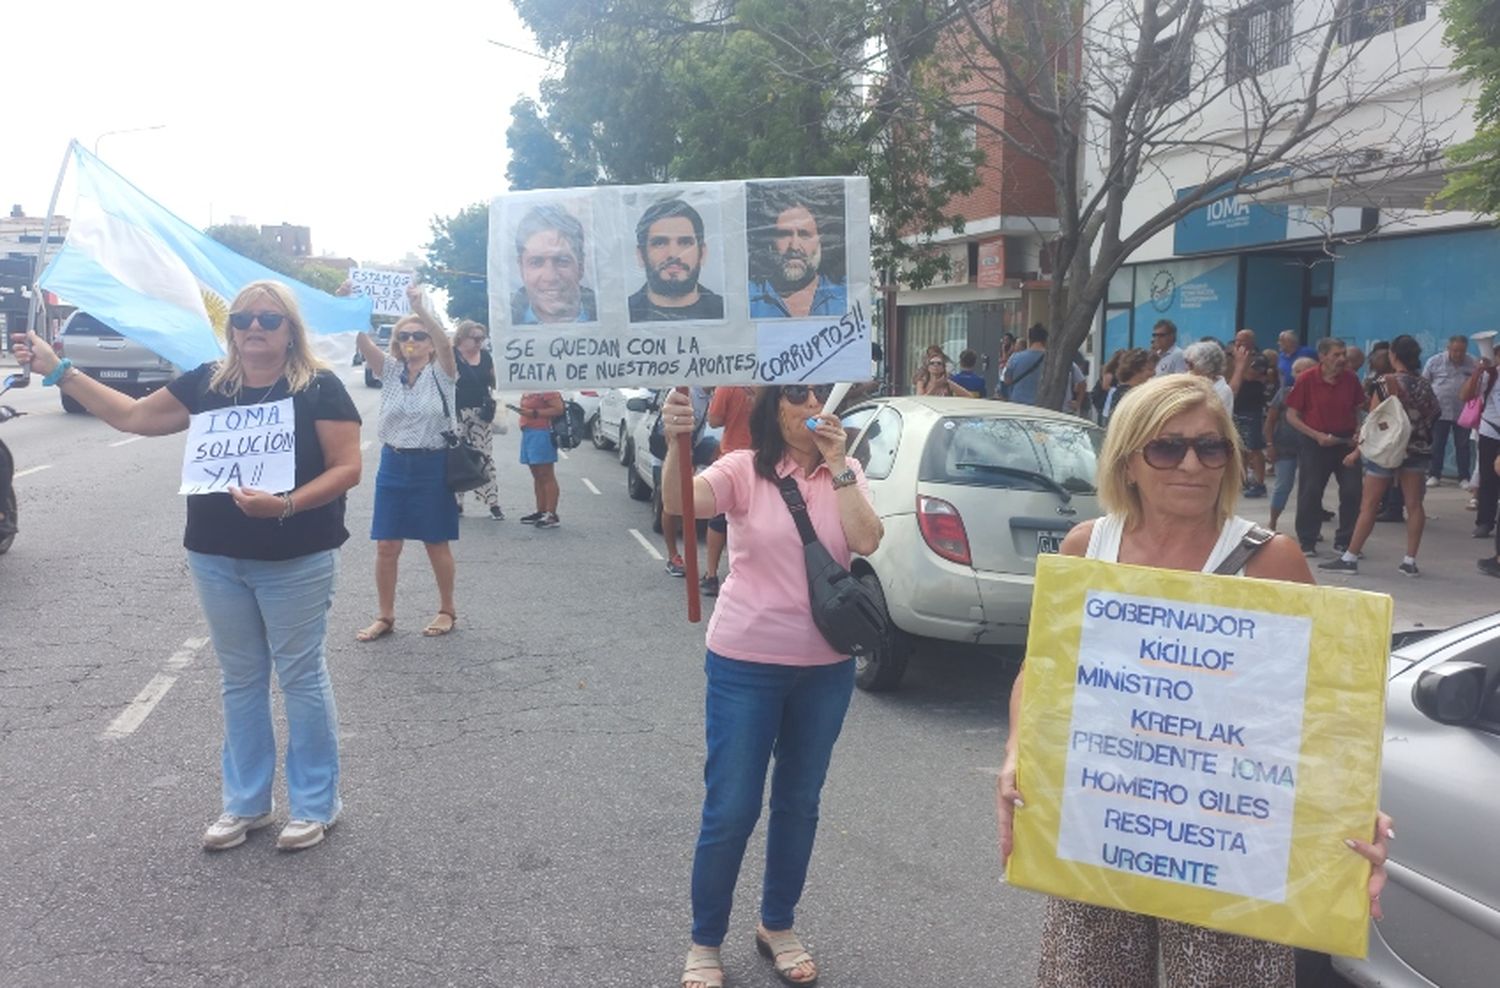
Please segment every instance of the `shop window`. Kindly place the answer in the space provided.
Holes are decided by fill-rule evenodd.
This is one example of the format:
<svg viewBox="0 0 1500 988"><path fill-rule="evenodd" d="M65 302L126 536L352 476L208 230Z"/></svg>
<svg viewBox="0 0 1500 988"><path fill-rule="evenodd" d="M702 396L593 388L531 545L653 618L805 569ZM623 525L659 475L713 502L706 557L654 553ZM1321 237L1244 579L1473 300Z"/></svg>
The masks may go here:
<svg viewBox="0 0 1500 988"><path fill-rule="evenodd" d="M1426 18L1426 0L1350 0L1341 34L1343 43L1350 44L1364 40L1406 25L1421 22Z"/></svg>
<svg viewBox="0 0 1500 988"><path fill-rule="evenodd" d="M1192 47L1190 43L1185 42L1180 51L1173 52L1178 39L1174 37L1155 41L1151 52L1145 89L1141 100L1147 108L1164 107L1184 99L1190 94Z"/></svg>
<svg viewBox="0 0 1500 988"><path fill-rule="evenodd" d="M1229 15L1227 22L1227 81L1232 84L1274 68L1286 65L1290 60L1293 0L1258 0Z"/></svg>

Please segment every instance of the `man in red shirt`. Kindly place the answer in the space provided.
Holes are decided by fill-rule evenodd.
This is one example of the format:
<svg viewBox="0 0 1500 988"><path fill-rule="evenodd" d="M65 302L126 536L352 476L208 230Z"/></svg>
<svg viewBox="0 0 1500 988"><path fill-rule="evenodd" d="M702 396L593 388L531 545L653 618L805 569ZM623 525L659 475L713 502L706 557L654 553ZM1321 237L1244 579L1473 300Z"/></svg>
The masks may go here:
<svg viewBox="0 0 1500 988"><path fill-rule="evenodd" d="M723 430L719 452L719 456L741 449L747 449L751 446L749 421L756 394L755 388L744 386L721 386L715 390L707 412L709 425ZM719 589L718 570L727 541L727 521L722 514L708 521L707 546L707 571L700 581L700 591L707 596L716 596Z"/></svg>
<svg viewBox="0 0 1500 988"><path fill-rule="evenodd" d="M1346 344L1331 336L1320 341L1317 348L1319 365L1300 374L1286 400L1286 422L1307 438L1298 455L1298 491L1295 527L1304 555L1313 556L1322 520L1322 497L1330 475L1337 477L1339 493L1338 523L1334 539L1334 551L1341 552L1347 548L1358 513L1362 491L1362 474L1360 464L1346 465L1343 461L1355 443L1358 430L1357 412L1364 402L1364 392L1356 375L1346 369Z"/></svg>

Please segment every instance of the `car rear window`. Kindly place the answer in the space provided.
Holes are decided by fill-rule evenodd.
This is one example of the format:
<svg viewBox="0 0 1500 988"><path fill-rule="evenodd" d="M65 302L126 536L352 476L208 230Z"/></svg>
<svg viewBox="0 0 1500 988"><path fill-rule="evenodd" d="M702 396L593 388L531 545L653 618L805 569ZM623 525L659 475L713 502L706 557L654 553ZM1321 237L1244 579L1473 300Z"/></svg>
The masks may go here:
<svg viewBox="0 0 1500 988"><path fill-rule="evenodd" d="M1097 461L1105 432L1084 422L990 416L951 416L938 421L929 433L922 460L920 479L927 482L952 483L1040 491L1061 487L1073 494L1093 494L1096 490Z"/></svg>
<svg viewBox="0 0 1500 988"><path fill-rule="evenodd" d="M114 329L88 314L79 312L73 315L65 326L64 335L117 336L121 335Z"/></svg>

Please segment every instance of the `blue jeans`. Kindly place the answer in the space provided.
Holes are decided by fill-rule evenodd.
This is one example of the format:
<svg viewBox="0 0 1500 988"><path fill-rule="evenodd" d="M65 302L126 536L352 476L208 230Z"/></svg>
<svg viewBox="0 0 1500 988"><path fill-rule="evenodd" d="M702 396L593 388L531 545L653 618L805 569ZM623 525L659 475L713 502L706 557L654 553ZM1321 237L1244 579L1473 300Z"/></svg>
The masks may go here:
<svg viewBox="0 0 1500 988"><path fill-rule="evenodd" d="M1284 510L1294 490L1297 467L1297 458L1295 454L1289 457L1281 456L1275 462L1275 474L1270 507L1273 512L1280 512ZM1277 453L1282 452L1278 446Z"/></svg>
<svg viewBox="0 0 1500 988"><path fill-rule="evenodd" d="M259 561L188 552L190 566L220 664L225 735L222 748L222 796L224 812L242 816L260 816L271 811L277 746L271 716L270 675L274 666L281 689L287 718L286 773L291 818L330 823L342 808L338 795L339 765L335 703L325 661L325 638L338 568L337 551L328 550L284 561Z"/></svg>
<svg viewBox="0 0 1500 988"><path fill-rule="evenodd" d="M803 667L733 660L707 652L705 801L692 872L693 943L718 947L726 936L733 897L745 848L761 812L768 764L774 752L761 921L770 930L790 929L805 881L817 826L821 790L853 691L854 659L830 665Z"/></svg>
<svg viewBox="0 0 1500 988"><path fill-rule="evenodd" d="M1452 435L1458 476L1461 481L1470 479L1470 430L1456 425L1456 421L1439 419L1433 423L1432 442L1432 458L1428 472L1431 477L1440 477L1444 466L1447 440Z"/></svg>

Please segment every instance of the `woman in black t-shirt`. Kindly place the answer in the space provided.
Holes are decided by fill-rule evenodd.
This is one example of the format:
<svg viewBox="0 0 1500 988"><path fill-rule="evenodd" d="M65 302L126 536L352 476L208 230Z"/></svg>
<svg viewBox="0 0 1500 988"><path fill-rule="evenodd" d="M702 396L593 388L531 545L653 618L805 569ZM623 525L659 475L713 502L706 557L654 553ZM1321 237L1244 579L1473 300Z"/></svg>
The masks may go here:
<svg viewBox="0 0 1500 988"><path fill-rule="evenodd" d="M155 437L193 428L183 480L188 499L184 545L221 669L225 735L222 750L222 814L203 835L203 847L216 851L241 845L249 831L272 824L276 745L271 716L269 681L273 668L282 690L287 719L286 776L291 815L276 843L283 850L300 850L320 843L340 812L336 710L325 661L326 622L338 569L337 549L349 537L344 525L345 493L361 479L360 417L341 381L312 355L294 295L283 283L262 280L245 287L231 305L226 357L198 367L145 398L133 399L85 376L33 334L17 353L89 411L119 431Z"/></svg>
<svg viewBox="0 0 1500 988"><path fill-rule="evenodd" d="M458 375L456 386L456 405L460 427L468 444L482 455L486 483L473 493L486 505L492 520L505 520L498 502L492 428L497 405L491 393L496 381L492 355L483 348L488 335L485 326L471 320L462 320L454 331L454 345ZM463 493L456 495L460 514L463 507Z"/></svg>

